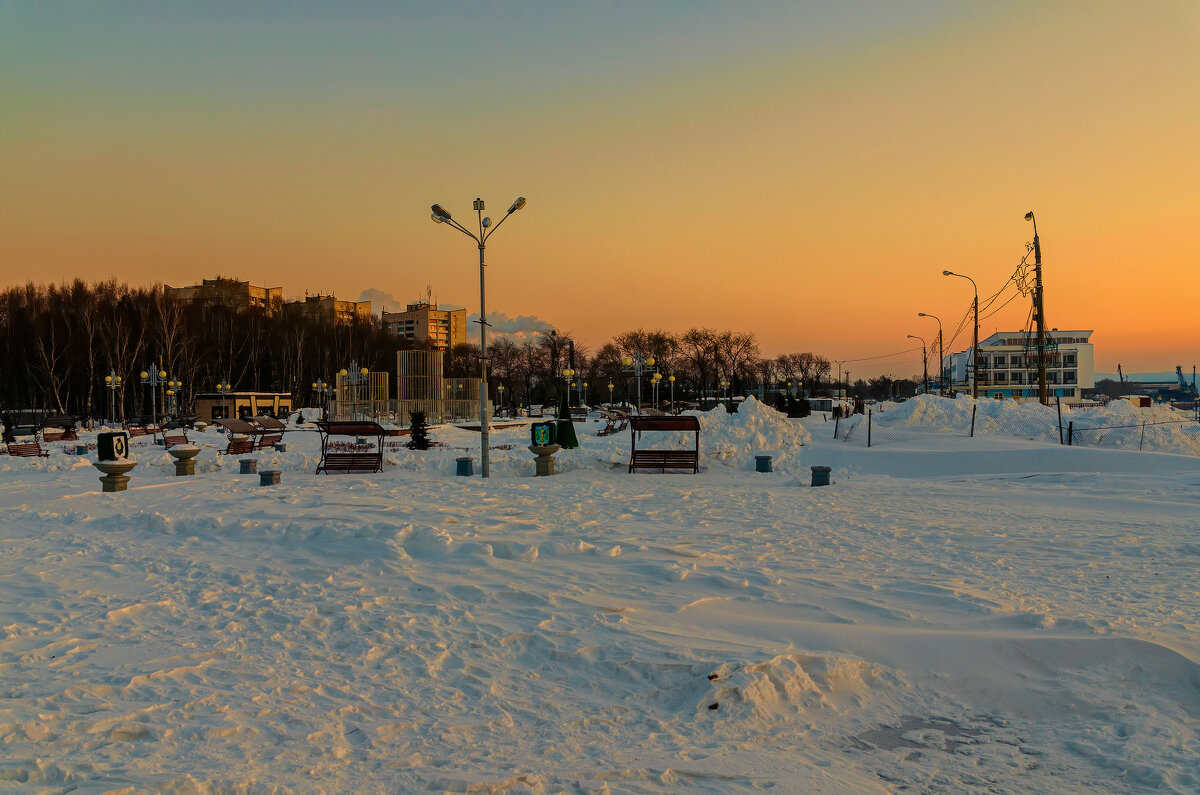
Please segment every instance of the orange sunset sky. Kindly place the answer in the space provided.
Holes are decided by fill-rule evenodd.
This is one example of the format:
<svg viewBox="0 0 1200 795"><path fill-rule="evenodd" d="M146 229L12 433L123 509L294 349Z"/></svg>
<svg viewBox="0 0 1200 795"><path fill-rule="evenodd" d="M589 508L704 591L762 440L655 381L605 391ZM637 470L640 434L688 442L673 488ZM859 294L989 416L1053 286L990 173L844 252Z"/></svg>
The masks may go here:
<svg viewBox="0 0 1200 795"><path fill-rule="evenodd" d="M916 313L939 314L950 332L970 307L970 284L940 275L947 268L974 277L983 297L1000 291L1033 237L1025 212L1035 210L1044 253L1047 319L1051 327L1094 329L1097 371L1155 371L1200 363L1197 263L1200 243L1200 2L1175 2L629 2L262 3L60 2L0 1L0 283L103 278L182 285L220 274L282 288L289 298L311 292L394 297L393 309L431 288L441 302L479 309L478 259L471 240L431 222L429 206L438 201L464 221L478 195L496 220L519 194L529 201L491 240L488 250L488 313L533 316L595 346L630 328L706 326L756 332L764 355L810 350L833 359L855 359L854 376L918 374L922 363L907 334L933 339L937 325ZM1025 327L1030 302L1020 297L981 323L981 336Z"/></svg>

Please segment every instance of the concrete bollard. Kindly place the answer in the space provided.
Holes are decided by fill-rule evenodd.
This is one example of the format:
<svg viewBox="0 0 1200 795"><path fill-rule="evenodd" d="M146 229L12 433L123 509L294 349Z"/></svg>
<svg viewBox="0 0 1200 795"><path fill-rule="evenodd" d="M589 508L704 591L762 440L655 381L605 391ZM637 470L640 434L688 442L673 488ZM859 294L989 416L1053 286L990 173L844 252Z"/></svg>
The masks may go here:
<svg viewBox="0 0 1200 795"><path fill-rule="evenodd" d="M756 468L756 472L765 473L769 473L773 472L773 457L770 455L755 455Z"/></svg>
<svg viewBox="0 0 1200 795"><path fill-rule="evenodd" d="M248 459L240 459L240 470L239 474L257 474L257 468L258 458L250 458Z"/></svg>
<svg viewBox="0 0 1200 795"><path fill-rule="evenodd" d="M826 486L830 485L830 479L831 467L827 466L811 466L812 476L811 486L815 487L822 486Z"/></svg>
<svg viewBox="0 0 1200 795"><path fill-rule="evenodd" d="M456 474L458 476L473 476L472 457L466 456L468 457L460 457L456 458L457 469Z"/></svg>
<svg viewBox="0 0 1200 795"><path fill-rule="evenodd" d="M260 477L260 486L279 485L281 482L281 470L265 470L258 473Z"/></svg>

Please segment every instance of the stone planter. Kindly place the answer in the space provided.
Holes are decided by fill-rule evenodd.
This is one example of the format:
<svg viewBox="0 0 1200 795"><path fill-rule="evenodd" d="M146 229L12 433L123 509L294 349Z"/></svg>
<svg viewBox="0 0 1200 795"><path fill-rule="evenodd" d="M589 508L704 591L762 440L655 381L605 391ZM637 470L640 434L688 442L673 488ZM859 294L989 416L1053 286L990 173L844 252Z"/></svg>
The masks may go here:
<svg viewBox="0 0 1200 795"><path fill-rule="evenodd" d="M554 462L553 454L559 450L560 446L556 444L543 446L533 445L529 445L528 448L535 456L536 476L550 476L554 474Z"/></svg>
<svg viewBox="0 0 1200 795"><path fill-rule="evenodd" d="M130 479L126 473L137 466L137 462L129 459L119 459L108 461L95 461L92 465L105 474L100 477L103 492L118 492L127 490L127 486Z"/></svg>
<svg viewBox="0 0 1200 795"><path fill-rule="evenodd" d="M195 458L200 451L200 447L193 445L177 445L167 449L168 454L174 458L176 476L191 476L195 475Z"/></svg>

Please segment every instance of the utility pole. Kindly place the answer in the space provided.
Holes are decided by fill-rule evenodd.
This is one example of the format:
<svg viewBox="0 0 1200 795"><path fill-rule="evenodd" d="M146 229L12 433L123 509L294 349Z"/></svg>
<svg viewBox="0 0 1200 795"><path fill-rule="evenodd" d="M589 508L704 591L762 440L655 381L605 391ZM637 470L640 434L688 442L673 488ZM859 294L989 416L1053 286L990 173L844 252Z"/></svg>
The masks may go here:
<svg viewBox="0 0 1200 795"><path fill-rule="evenodd" d="M1033 222L1034 236L1033 240L1035 259L1035 278L1034 309L1036 321L1036 340L1039 393L1039 402L1048 406L1045 321L1040 241L1037 231L1035 214L1031 211L1026 214L1025 219Z"/></svg>

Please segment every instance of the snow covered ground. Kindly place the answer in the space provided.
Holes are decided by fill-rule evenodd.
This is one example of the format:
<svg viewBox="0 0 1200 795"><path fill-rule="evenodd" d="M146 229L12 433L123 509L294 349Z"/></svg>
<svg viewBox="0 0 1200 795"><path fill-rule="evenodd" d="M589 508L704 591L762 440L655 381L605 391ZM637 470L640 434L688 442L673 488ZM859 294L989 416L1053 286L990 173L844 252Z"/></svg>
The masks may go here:
<svg viewBox="0 0 1200 795"><path fill-rule="evenodd" d="M1167 453L1092 449L1007 437L932 437L870 449L834 440L821 416L791 422L751 402L740 415L705 414L701 474L626 473L629 433L599 438L580 426L581 450L562 453L556 477L535 479L526 430L494 431L493 479L453 477L455 457L477 451L479 435L449 427L432 435L448 446L423 453L389 449L383 474L316 476L316 433L288 432L289 452L262 454L259 466L283 469L283 485L265 488L216 452L217 433L192 434L204 446L195 478L175 478L168 457L139 438L130 491L103 495L90 460L54 451L43 460L0 458L0 789L22 791L391 791L628 792L1115 791L1200 789L1200 458ZM807 487L813 464L833 466L833 486ZM754 453L774 453L776 473L754 473Z"/></svg>

